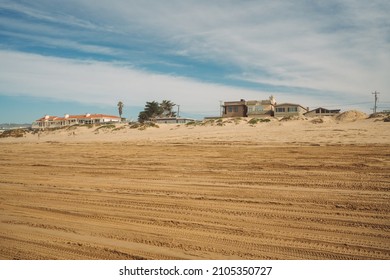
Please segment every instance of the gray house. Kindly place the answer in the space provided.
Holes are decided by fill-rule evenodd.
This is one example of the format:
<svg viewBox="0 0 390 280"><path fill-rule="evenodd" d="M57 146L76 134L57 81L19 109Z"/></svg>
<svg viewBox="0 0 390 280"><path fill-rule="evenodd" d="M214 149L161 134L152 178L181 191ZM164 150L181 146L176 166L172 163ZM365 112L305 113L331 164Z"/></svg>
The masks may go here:
<svg viewBox="0 0 390 280"><path fill-rule="evenodd" d="M340 109L337 109L331 110L320 107L309 111L303 114L306 115L304 116L311 117L328 116L333 116L339 113L340 111Z"/></svg>
<svg viewBox="0 0 390 280"><path fill-rule="evenodd" d="M281 103L283 104L279 104L275 105L275 111L274 116L277 117L296 116L303 116L307 111L308 113L308 108L306 108L298 104L288 103Z"/></svg>

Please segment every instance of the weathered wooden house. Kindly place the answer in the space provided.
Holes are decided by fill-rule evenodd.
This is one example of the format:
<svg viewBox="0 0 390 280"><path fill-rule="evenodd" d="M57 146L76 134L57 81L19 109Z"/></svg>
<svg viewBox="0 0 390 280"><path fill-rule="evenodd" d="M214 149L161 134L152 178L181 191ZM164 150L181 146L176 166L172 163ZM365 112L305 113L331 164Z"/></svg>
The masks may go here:
<svg viewBox="0 0 390 280"><path fill-rule="evenodd" d="M340 111L340 109L335 109L331 110L320 107L309 111L303 114L306 115L304 116L311 117L329 116L333 116L339 113Z"/></svg>
<svg viewBox="0 0 390 280"><path fill-rule="evenodd" d="M246 101L243 99L239 100L241 101L234 101L224 102L222 114L222 117L246 117L247 115L247 108Z"/></svg>

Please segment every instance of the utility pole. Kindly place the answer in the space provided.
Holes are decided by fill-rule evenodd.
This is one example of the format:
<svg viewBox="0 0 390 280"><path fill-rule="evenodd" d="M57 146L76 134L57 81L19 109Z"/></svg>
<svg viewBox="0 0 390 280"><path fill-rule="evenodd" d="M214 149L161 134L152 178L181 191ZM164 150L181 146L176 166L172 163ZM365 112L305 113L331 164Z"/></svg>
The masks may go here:
<svg viewBox="0 0 390 280"><path fill-rule="evenodd" d="M180 105L177 104L178 109L177 116L178 117L180 117Z"/></svg>
<svg viewBox="0 0 390 280"><path fill-rule="evenodd" d="M377 108L377 104L378 96L377 95L381 93L376 91L371 93L375 95L375 100L373 112L375 115Z"/></svg>
<svg viewBox="0 0 390 280"><path fill-rule="evenodd" d="M220 100L219 99L220 105L220 117L222 117L222 102L224 101Z"/></svg>

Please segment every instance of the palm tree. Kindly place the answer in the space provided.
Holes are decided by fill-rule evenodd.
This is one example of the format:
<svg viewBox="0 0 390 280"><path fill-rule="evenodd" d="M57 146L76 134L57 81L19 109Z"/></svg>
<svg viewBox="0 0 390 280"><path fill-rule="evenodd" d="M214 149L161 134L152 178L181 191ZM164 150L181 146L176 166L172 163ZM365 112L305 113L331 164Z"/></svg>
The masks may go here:
<svg viewBox="0 0 390 280"><path fill-rule="evenodd" d="M118 110L120 117L121 119L122 117L121 118L123 110L124 105L122 101L119 101L117 105L118 106Z"/></svg>
<svg viewBox="0 0 390 280"><path fill-rule="evenodd" d="M149 117L150 118L160 117L163 112L163 110L158 102L154 101L150 102L146 102L146 104L144 110L146 112Z"/></svg>
<svg viewBox="0 0 390 280"><path fill-rule="evenodd" d="M172 111L175 104L171 101L167 100L163 100L161 103L159 103L155 101L150 102L146 102L146 104L144 108L144 110L139 113L138 120L139 122L143 122L154 118L163 116L168 117L175 117L176 113Z"/></svg>
<svg viewBox="0 0 390 280"><path fill-rule="evenodd" d="M163 112L162 114L167 117L173 117L175 116L175 112L172 111L174 106L177 105L172 102L173 101L167 100L163 100L160 105L161 109L162 107Z"/></svg>

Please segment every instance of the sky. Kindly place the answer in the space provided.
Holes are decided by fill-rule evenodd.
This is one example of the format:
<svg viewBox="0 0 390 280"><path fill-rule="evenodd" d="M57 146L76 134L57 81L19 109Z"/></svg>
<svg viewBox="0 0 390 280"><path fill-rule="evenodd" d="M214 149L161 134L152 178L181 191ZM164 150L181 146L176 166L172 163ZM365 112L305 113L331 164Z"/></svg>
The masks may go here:
<svg viewBox="0 0 390 280"><path fill-rule="evenodd" d="M172 0L168 1L98 0L0 0L0 122L32 122L46 114L61 116L65 114L97 113L118 114L117 106L118 100L124 103L123 116L135 120L147 101L171 100L180 106L180 115L184 117L201 118L205 116L219 116L220 101L249 100L265 100L272 94L278 103L293 102L309 108L321 107L346 110L355 109L370 113L374 104L373 91L379 91L378 110L390 110L390 0L339 0L315 1L309 0L249 1Z"/></svg>

